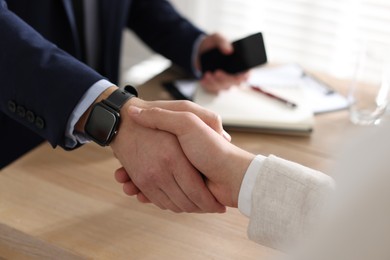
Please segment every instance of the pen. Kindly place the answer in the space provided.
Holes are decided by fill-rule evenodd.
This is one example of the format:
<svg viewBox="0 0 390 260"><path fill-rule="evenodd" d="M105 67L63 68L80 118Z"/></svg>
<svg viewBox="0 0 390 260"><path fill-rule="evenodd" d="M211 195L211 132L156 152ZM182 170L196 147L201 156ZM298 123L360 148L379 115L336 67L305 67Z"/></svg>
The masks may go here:
<svg viewBox="0 0 390 260"><path fill-rule="evenodd" d="M297 106L298 105L294 103L283 98L277 96L264 90L261 87L252 85L250 86L252 90L259 92L267 96L280 102L281 102L287 106L291 108L296 108Z"/></svg>

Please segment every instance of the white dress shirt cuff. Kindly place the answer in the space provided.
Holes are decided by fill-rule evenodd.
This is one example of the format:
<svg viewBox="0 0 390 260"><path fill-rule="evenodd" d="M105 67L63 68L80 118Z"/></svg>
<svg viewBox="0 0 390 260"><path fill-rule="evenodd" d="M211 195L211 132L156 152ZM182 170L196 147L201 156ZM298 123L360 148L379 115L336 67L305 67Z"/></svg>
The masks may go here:
<svg viewBox="0 0 390 260"><path fill-rule="evenodd" d="M66 139L65 142L65 146L68 148L74 148L79 143L83 144L91 141L83 134L75 131L75 126L81 117L90 106L91 106L98 96L108 88L115 85L107 80L103 79L97 82L90 87L80 100L78 104L77 104L69 118L65 134Z"/></svg>
<svg viewBox="0 0 390 260"><path fill-rule="evenodd" d="M242 214L248 217L250 217L251 212L252 198L252 193L254 188L255 182L259 172L264 160L267 157L265 157L261 155L257 155L252 161L247 170L242 182L239 194L238 203L238 208Z"/></svg>
<svg viewBox="0 0 390 260"><path fill-rule="evenodd" d="M198 78L200 78L202 76L202 72L196 67L196 64L199 53L199 49L201 42L205 39L206 35L205 34L201 34L196 40L194 43L192 53L192 64L193 64L192 68L194 75Z"/></svg>

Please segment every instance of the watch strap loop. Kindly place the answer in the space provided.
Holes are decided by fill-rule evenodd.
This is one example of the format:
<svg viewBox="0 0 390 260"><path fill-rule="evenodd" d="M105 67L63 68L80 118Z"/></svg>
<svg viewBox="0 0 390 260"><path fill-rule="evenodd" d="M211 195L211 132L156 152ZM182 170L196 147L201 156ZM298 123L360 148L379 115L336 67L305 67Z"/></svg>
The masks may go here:
<svg viewBox="0 0 390 260"><path fill-rule="evenodd" d="M125 90L119 89L117 89L106 99L102 101L102 102L106 104L115 110L119 112L124 103L129 99L136 96L130 93Z"/></svg>
<svg viewBox="0 0 390 260"><path fill-rule="evenodd" d="M134 87L130 85L126 85L124 88L126 91L132 94L136 97L138 97L138 93L136 89L135 87L134 89Z"/></svg>

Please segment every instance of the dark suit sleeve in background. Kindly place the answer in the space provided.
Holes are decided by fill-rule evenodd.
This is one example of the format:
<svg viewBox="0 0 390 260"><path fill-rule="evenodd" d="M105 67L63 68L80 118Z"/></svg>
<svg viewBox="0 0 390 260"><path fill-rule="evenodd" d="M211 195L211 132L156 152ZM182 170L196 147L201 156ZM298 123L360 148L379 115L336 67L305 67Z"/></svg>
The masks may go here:
<svg viewBox="0 0 390 260"><path fill-rule="evenodd" d="M128 23L128 27L134 31L141 39L155 51L170 59L176 64L185 69L189 72L193 72L193 66L191 58L193 49L193 45L196 40L203 32L179 14L169 2L164 0L134 0L131 6Z"/></svg>

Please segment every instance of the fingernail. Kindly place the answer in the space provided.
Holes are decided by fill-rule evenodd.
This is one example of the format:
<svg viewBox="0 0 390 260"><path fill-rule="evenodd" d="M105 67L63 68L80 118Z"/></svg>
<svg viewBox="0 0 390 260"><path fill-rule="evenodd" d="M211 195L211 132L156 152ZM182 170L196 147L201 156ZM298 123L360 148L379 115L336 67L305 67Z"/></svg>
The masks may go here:
<svg viewBox="0 0 390 260"><path fill-rule="evenodd" d="M130 114L132 114L137 115L141 113L142 109L141 109L138 107L134 106L130 106L128 110Z"/></svg>
<svg viewBox="0 0 390 260"><path fill-rule="evenodd" d="M223 129L222 135L224 138L230 142L231 140L231 136L224 130Z"/></svg>

